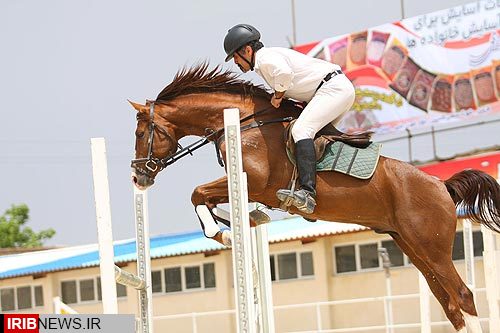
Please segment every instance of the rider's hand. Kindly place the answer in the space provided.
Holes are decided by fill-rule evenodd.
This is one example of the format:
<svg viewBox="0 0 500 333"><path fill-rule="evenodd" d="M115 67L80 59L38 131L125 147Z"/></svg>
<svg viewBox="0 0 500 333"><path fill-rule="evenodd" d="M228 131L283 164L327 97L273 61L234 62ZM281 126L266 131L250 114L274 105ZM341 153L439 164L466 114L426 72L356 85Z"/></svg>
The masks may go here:
<svg viewBox="0 0 500 333"><path fill-rule="evenodd" d="M283 97L278 98L273 94L271 101L271 103L275 108L279 108L281 103L283 99Z"/></svg>

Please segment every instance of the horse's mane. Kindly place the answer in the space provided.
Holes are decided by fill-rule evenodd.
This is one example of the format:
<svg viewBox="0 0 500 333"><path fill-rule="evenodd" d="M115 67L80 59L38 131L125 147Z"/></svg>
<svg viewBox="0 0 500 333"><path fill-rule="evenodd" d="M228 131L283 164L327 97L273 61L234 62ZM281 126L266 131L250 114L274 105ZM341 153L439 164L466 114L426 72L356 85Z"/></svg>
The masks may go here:
<svg viewBox="0 0 500 333"><path fill-rule="evenodd" d="M250 96L251 97L255 96L268 97L269 93L260 85L255 85L248 81L240 79L238 75L228 70L223 70L220 65L211 70L208 69L209 65L206 61L190 68L183 67L175 76L174 80L159 93L156 99L157 102L166 102L180 96L193 93L222 92L234 94L238 94L244 97Z"/></svg>

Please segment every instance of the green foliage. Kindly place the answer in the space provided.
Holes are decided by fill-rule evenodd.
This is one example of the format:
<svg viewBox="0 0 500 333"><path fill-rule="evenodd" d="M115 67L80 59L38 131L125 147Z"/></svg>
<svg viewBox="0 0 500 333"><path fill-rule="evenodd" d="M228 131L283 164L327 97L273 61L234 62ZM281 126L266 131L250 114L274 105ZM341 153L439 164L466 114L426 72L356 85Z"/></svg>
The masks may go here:
<svg viewBox="0 0 500 333"><path fill-rule="evenodd" d="M29 248L42 246L44 241L50 239L55 235L55 231L51 228L38 232L34 232L30 227L23 227L29 219L29 210L28 206L24 204L12 205L11 208L6 210L4 214L0 218L0 248L12 248L16 247Z"/></svg>

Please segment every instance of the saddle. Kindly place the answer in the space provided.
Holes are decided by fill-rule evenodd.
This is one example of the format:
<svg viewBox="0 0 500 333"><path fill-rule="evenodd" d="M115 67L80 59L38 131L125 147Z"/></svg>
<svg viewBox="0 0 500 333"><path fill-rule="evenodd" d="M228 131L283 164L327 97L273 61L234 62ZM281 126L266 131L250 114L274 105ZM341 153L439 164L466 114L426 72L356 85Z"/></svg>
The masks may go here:
<svg viewBox="0 0 500 333"><path fill-rule="evenodd" d="M368 147L372 143L371 138L373 132L364 132L353 134L344 133L335 128L330 122L316 134L314 141L317 162L322 158L326 148L330 143L337 142L342 142L353 147L363 149ZM291 130L293 127L296 120L292 120L285 129L284 134L284 139L287 151L293 158L295 155L295 143L291 134ZM291 158L292 163L295 163L295 159Z"/></svg>

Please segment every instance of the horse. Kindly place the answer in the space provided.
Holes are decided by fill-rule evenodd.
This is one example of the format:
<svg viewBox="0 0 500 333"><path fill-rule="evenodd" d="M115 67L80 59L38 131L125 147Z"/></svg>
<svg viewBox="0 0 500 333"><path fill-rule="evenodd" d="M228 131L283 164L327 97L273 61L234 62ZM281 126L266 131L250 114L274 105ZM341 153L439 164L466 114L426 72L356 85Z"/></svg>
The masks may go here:
<svg viewBox="0 0 500 333"><path fill-rule="evenodd" d="M452 262L452 250L457 221L457 206L461 207L466 217L500 233L500 187L492 176L477 170L463 170L443 182L421 171L410 164L381 155L375 171L371 179L361 180L335 172L317 172L317 205L313 214L305 214L291 206L289 212L311 220L320 220L360 224L380 233L388 233L426 279L432 292L440 303L447 317L458 332L481 332L472 293L461 279ZM284 101L279 109L270 108L270 93L261 86L254 85L220 66L210 69L206 62L178 71L172 82L159 93L155 101L146 101L145 105L130 102L137 112L137 126L135 134L135 158L132 162L132 178L135 186L144 189L154 184L156 175L167 166L206 143L214 143L224 157L225 146L223 140L223 109L236 108L240 109L243 166L248 178L248 195L250 201L261 203L271 208L281 207L275 191L288 185L294 168L285 151L284 131L288 120L299 116L300 108L292 101ZM227 176L194 188L191 199L200 221L218 217L212 214L218 204L228 203ZM189 135L202 138L184 149L178 143L180 139ZM216 232L211 238L221 242L221 232Z"/></svg>

